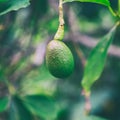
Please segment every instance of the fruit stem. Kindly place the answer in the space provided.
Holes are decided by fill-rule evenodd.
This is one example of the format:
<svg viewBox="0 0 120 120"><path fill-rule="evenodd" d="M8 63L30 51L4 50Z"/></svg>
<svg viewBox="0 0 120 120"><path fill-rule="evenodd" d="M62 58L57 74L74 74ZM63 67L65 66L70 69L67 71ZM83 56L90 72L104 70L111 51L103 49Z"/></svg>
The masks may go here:
<svg viewBox="0 0 120 120"><path fill-rule="evenodd" d="M91 106L90 97L90 92L87 92L85 89L84 91L83 89L82 94L85 98L85 115L89 115L91 110Z"/></svg>
<svg viewBox="0 0 120 120"><path fill-rule="evenodd" d="M57 31L54 37L54 40L62 40L64 36L64 19L63 15L64 17L63 12L63 1L61 0L59 0L59 26Z"/></svg>
<svg viewBox="0 0 120 120"><path fill-rule="evenodd" d="M111 6L108 7L108 8L111 13L114 17L117 17L117 15L113 10Z"/></svg>
<svg viewBox="0 0 120 120"><path fill-rule="evenodd" d="M59 19L60 25L64 25L64 22L63 15L64 17L63 12L63 5L62 0L59 0Z"/></svg>

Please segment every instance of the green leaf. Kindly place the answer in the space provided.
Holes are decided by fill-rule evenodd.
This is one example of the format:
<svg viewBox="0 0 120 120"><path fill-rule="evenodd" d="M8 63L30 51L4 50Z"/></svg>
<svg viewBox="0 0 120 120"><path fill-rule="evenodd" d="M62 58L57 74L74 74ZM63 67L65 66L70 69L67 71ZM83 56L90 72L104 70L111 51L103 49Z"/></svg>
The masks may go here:
<svg viewBox="0 0 120 120"><path fill-rule="evenodd" d="M23 96L36 94L40 94L44 95L43 94L48 96L52 96L54 93L56 89L56 81L55 83L56 78L53 77L49 72L45 65L43 65L38 69L40 70L34 70L30 72L29 73L27 76L26 75L22 81L21 81L19 93Z"/></svg>
<svg viewBox="0 0 120 120"><path fill-rule="evenodd" d="M88 2L95 3L107 6L110 6L110 4L109 0L64 0L63 3L70 2L78 1L79 2Z"/></svg>
<svg viewBox="0 0 120 120"><path fill-rule="evenodd" d="M54 100L50 97L37 95L32 95L34 96L27 96L23 98L24 102L24 103L29 110L34 114L45 119L46 120L54 120L57 116L58 110L59 110L58 106Z"/></svg>
<svg viewBox="0 0 120 120"><path fill-rule="evenodd" d="M31 114L23 104L21 100L17 97L16 96L12 98L9 111L9 120L33 120L33 116Z"/></svg>
<svg viewBox="0 0 120 120"><path fill-rule="evenodd" d="M100 76L104 68L104 66L107 54L108 49L113 39L116 28L116 26L104 37L103 37L93 50L92 50L87 62L85 67L84 74L83 78L82 83L83 88L88 92L90 92L90 89L92 85Z"/></svg>
<svg viewBox="0 0 120 120"><path fill-rule="evenodd" d="M0 15L6 14L7 13L13 10L17 10L21 8L27 7L30 3L29 4L29 0L8 0L10 1L2 2L0 4Z"/></svg>
<svg viewBox="0 0 120 120"><path fill-rule="evenodd" d="M2 112L6 110L9 100L9 98L7 97L3 97L5 98L0 98L0 112Z"/></svg>
<svg viewBox="0 0 120 120"><path fill-rule="evenodd" d="M0 2L7 2L9 0L0 0Z"/></svg>

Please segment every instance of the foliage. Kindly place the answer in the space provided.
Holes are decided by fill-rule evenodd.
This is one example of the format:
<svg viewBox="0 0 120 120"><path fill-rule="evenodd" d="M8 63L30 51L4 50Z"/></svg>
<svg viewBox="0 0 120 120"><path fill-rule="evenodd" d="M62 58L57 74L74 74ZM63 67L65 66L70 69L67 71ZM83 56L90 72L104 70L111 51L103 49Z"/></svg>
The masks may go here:
<svg viewBox="0 0 120 120"><path fill-rule="evenodd" d="M108 49L113 39L115 33L116 27L116 25L105 37L100 40L100 41L93 50L92 50L87 63L86 64L84 75L82 82L82 85L86 91L90 92L90 89L93 83L100 77L101 73L102 72L104 67L105 61L107 54Z"/></svg>
<svg viewBox="0 0 120 120"><path fill-rule="evenodd" d="M5 1L7 0L4 1L2 0L2 3L0 3L0 15L2 15L8 12L13 10L17 10L21 8L26 7L29 5L29 0L24 0L18 1L20 0L15 0L7 1L9 0Z"/></svg>
<svg viewBox="0 0 120 120"><path fill-rule="evenodd" d="M61 79L56 78L51 75L46 67L45 62L46 47L49 39L53 38L58 27L58 16L55 5L58 5L59 1L49 0L42 0L44 1L36 0L0 0L0 52L1 50L0 57L0 119L5 120L108 120L106 119L115 120L120 120L119 113L120 109L117 107L120 105L119 101L120 99L118 96L119 92L119 63L116 59L117 62L112 61L111 58L106 61L108 50L112 42L115 43L120 44L119 39L119 34L120 4L120 0L117 2L118 10L114 9L113 1L107 0L63 0L65 7L64 11L65 17L65 35L64 40L71 50L75 59L75 69L73 74L69 77L65 79L61 78ZM81 40L84 34L83 39L90 38L85 36L91 36L100 37L99 40L95 46L91 51L87 48L82 45L84 42L88 48L91 45L93 46L92 41L88 41L87 45L84 40L80 43L79 36ZM92 12L99 16L97 18L94 14L94 19L88 20L87 19L90 14L92 17ZM79 94L84 90L85 103L84 103L81 95ZM81 26L85 27L83 31L79 31L76 27L81 28ZM102 87L107 85L110 84L109 89ZM90 112L90 116L83 113L85 112ZM109 80L117 79L115 83ZM89 105L93 105L92 106L91 112L89 111L90 107ZM90 99L90 95L92 89L93 91L91 98ZM85 56L88 57L87 62L86 61ZM74 19L75 15L73 14L75 13L77 17ZM68 2L72 2L71 4L67 4ZM86 6L84 11L83 6ZM114 54L118 57L116 53L111 53ZM63 37L63 31L62 33L62 39ZM71 10L74 11L72 14ZM70 19L70 14L72 16ZM111 25L113 27L111 30ZM93 6L90 8L88 7ZM101 79L98 81L96 80Z"/></svg>
<svg viewBox="0 0 120 120"><path fill-rule="evenodd" d="M64 2L72 2L76 1L83 2L89 2L101 4L106 6L110 6L110 2L107 0L98 0L100 1L96 0L65 0L62 2L66 3Z"/></svg>
<svg viewBox="0 0 120 120"><path fill-rule="evenodd" d="M7 98L9 97L3 97L5 98L1 98L0 101L0 112L4 111L7 107L9 99Z"/></svg>

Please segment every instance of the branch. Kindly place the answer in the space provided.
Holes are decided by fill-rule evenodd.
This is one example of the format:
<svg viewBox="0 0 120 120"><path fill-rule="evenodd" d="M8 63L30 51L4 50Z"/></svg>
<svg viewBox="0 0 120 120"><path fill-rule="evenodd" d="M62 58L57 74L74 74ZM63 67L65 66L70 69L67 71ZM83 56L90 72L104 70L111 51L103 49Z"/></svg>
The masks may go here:
<svg viewBox="0 0 120 120"><path fill-rule="evenodd" d="M54 40L63 40L64 34L64 24L63 11L63 7L62 0L59 0L59 26L57 31L54 37Z"/></svg>
<svg viewBox="0 0 120 120"><path fill-rule="evenodd" d="M62 27L64 24L63 11L63 7L62 3L63 5L62 0L59 0L59 22Z"/></svg>

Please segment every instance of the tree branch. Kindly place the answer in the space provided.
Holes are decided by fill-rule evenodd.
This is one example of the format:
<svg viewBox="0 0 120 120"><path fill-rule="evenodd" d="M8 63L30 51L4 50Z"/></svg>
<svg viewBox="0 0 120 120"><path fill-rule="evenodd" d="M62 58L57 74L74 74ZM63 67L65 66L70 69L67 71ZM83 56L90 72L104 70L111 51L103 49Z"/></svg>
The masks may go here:
<svg viewBox="0 0 120 120"><path fill-rule="evenodd" d="M62 0L59 0L59 26L57 31L54 37L54 40L63 40L64 34L64 24L63 11L63 7Z"/></svg>

